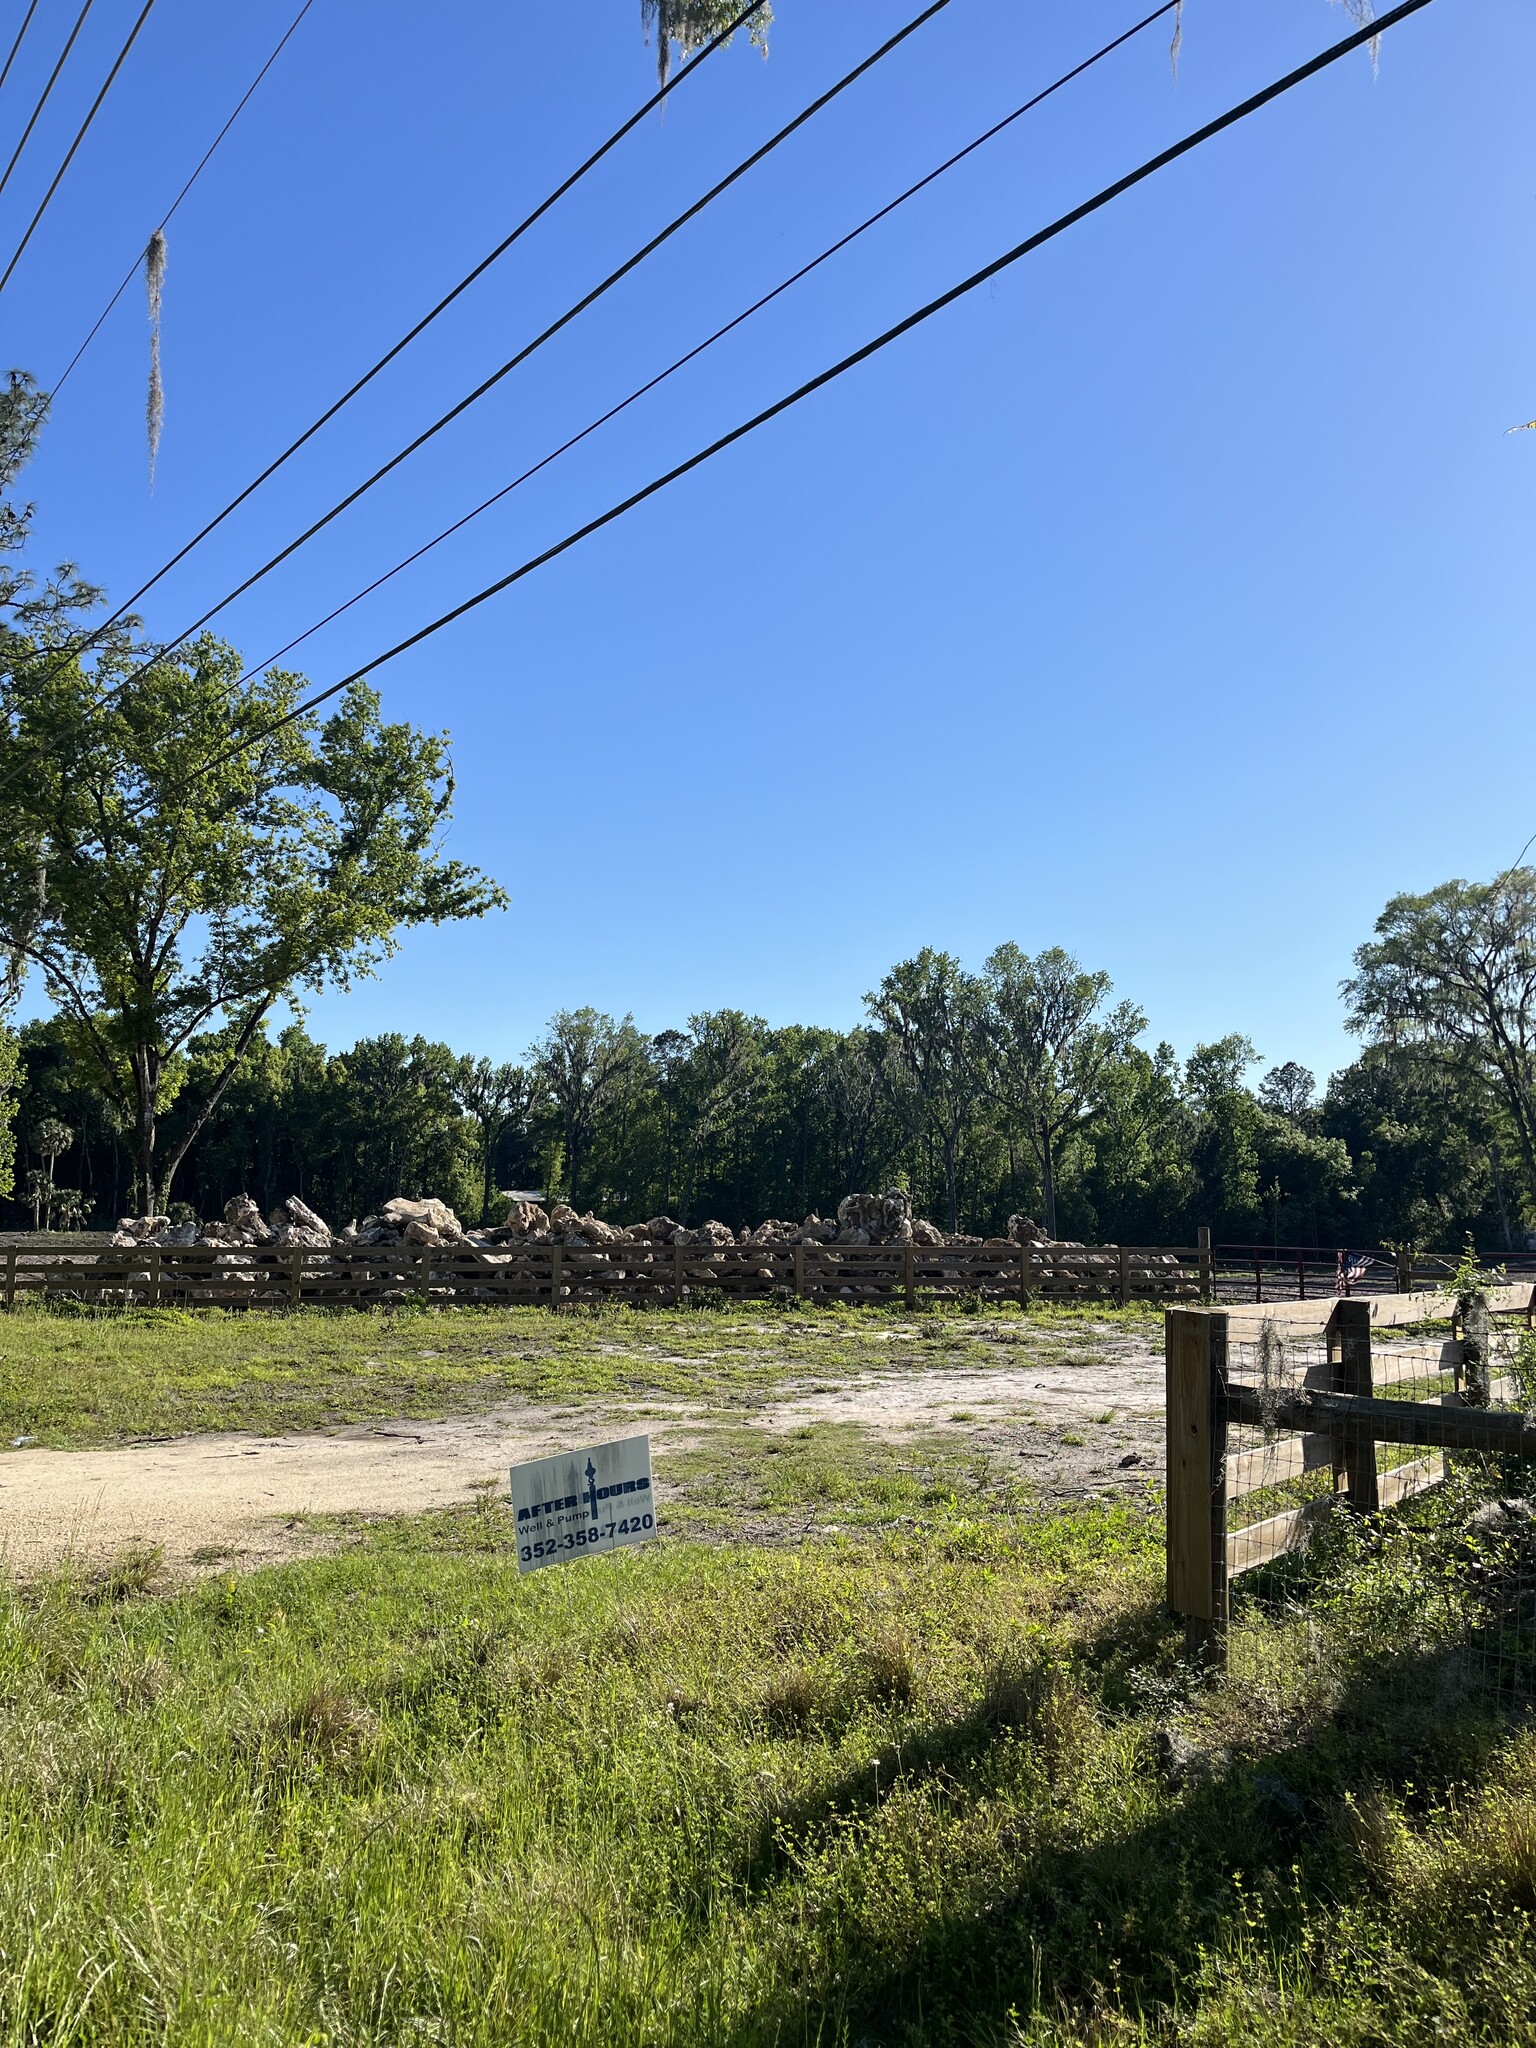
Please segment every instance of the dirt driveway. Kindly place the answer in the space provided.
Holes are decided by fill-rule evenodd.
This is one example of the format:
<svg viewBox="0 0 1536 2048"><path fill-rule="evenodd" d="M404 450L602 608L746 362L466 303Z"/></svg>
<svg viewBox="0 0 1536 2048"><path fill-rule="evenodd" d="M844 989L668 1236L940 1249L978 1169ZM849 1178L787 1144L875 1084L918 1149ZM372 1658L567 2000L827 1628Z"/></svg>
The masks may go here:
<svg viewBox="0 0 1536 2048"><path fill-rule="evenodd" d="M968 1440L1046 1499L1063 1500L1140 1489L1163 1472L1162 1367L1154 1338L1116 1335L1087 1358L1016 1362L986 1369L936 1368L859 1373L834 1386L819 1382L780 1388L775 1398L724 1414L719 1406L650 1399L542 1407L525 1401L436 1422L403 1421L284 1436L204 1435L97 1450L14 1449L0 1457L0 1565L25 1577L68 1555L99 1560L137 1544L157 1544L172 1568L250 1567L315 1547L300 1518L315 1515L393 1515L461 1504L490 1482L503 1485L509 1464L569 1446L647 1430L652 1435L661 1503L684 1495L667 1477L667 1451L707 1447L712 1432L746 1421L759 1430L800 1433L830 1424L852 1426L887 1444L938 1438Z"/></svg>

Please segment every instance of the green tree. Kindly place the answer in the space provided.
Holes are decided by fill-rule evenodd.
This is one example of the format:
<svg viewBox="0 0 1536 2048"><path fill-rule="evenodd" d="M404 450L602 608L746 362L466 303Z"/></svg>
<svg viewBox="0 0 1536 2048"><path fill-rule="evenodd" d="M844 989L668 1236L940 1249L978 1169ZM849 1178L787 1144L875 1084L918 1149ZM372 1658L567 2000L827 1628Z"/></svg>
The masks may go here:
<svg viewBox="0 0 1536 2048"><path fill-rule="evenodd" d="M1508 1211L1502 1200L1497 1171L1503 1160L1498 1101L1477 1073L1409 1048L1378 1044L1331 1078L1320 1114L1321 1129L1347 1147L1358 1192L1353 1205L1359 1242L1400 1243L1428 1251L1458 1246L1470 1232L1482 1243L1513 1249Z"/></svg>
<svg viewBox="0 0 1536 2048"><path fill-rule="evenodd" d="M1313 1110L1316 1092L1315 1076L1310 1070L1296 1062L1290 1061L1273 1068L1264 1076L1257 1092L1259 1101L1275 1114L1299 1123L1305 1121Z"/></svg>
<svg viewBox="0 0 1536 2048"><path fill-rule="evenodd" d="M604 1112L633 1078L635 1067L644 1060L643 1044L630 1016L619 1022L591 1008L561 1012L551 1019L543 1039L528 1057L553 1106L563 1150L563 1168L569 1202L577 1207L585 1159Z"/></svg>
<svg viewBox="0 0 1536 2048"><path fill-rule="evenodd" d="M744 1188L754 1178L745 1156L757 1123L768 1047L766 1022L732 1009L693 1015L667 1074L678 1130L678 1200L680 1220L692 1219L702 1186L713 1195L727 1194L725 1205L740 1216L745 1208Z"/></svg>
<svg viewBox="0 0 1536 2048"><path fill-rule="evenodd" d="M362 1212L395 1195L437 1195L463 1214L472 1214L481 1199L479 1131L460 1106L460 1058L443 1042L388 1033L364 1040L330 1062L326 1078L337 1100L328 1121L343 1153L332 1176L338 1212Z"/></svg>
<svg viewBox="0 0 1536 2048"><path fill-rule="evenodd" d="M57 1117L45 1117L29 1131L29 1145L45 1162L43 1173L33 1176L29 1189L34 1211L34 1229L41 1222L51 1227L55 1196L55 1168L57 1159L74 1144L75 1131Z"/></svg>
<svg viewBox="0 0 1536 2048"><path fill-rule="evenodd" d="M17 1037L10 1031L0 1028L0 1198L10 1197L14 1187L15 1147L14 1121L17 1102L16 1088L20 1075L20 1047Z"/></svg>
<svg viewBox="0 0 1536 2048"><path fill-rule="evenodd" d="M1193 1152L1203 1200L1214 1227L1254 1228L1260 1215L1258 1142L1263 1113L1242 1079L1258 1057L1250 1040L1234 1032L1214 1042L1197 1046L1185 1066L1185 1091L1197 1118Z"/></svg>
<svg viewBox="0 0 1536 2048"><path fill-rule="evenodd" d="M101 693L125 679L126 650L109 648L88 673L46 634L11 660L0 685L0 777L7 830L0 838L0 922L13 957L35 967L97 1072L103 1091L133 1125L141 1198L150 1209L164 1206L176 1171L235 1075L274 1004L301 991L348 986L394 949L401 928L479 915L506 900L494 883L440 852L452 791L445 739L381 721L376 693L354 685L326 720L298 711L304 679L279 671L244 679L236 651L206 635L174 659L158 659L115 698ZM227 1029L228 1054L166 1150L159 1144L161 1117L186 1080L185 1052L196 1036Z"/></svg>
<svg viewBox="0 0 1536 2048"><path fill-rule="evenodd" d="M1107 973L1085 971L1063 948L1051 948L1032 958L1012 943L999 947L985 963L978 1071L983 1089L1005 1114L1024 1128L1039 1167L1047 1236L1057 1236L1057 1169L1061 1148L1069 1139L1088 1130L1108 1106L1111 1075L1146 1025L1146 1017L1128 1001L1105 1010L1113 986Z"/></svg>
<svg viewBox="0 0 1536 2048"><path fill-rule="evenodd" d="M460 1110L477 1125L480 1145L481 1221L491 1221L495 1192L495 1165L498 1146L507 1135L525 1127L533 1102L536 1083L526 1067L509 1063L493 1064L489 1059L464 1057L456 1062L453 1088Z"/></svg>
<svg viewBox="0 0 1536 2048"><path fill-rule="evenodd" d="M1355 952L1355 975L1344 985L1351 1026L1373 1042L1440 1059L1485 1082L1501 1099L1522 1169L1526 1200L1536 1205L1536 868L1522 867L1507 871L1489 885L1452 880L1422 895L1402 894L1390 900L1375 925L1375 938Z"/></svg>
<svg viewBox="0 0 1536 2048"><path fill-rule="evenodd" d="M1187 1213L1199 1187L1192 1156L1197 1124L1183 1091L1181 1067L1172 1047L1164 1041L1151 1053L1136 1045L1106 1069L1102 1082L1102 1107L1092 1129L1084 1188L1093 1210L1076 1234L1102 1236L1106 1232L1122 1242L1146 1244L1178 1242L1188 1233Z"/></svg>
<svg viewBox="0 0 1536 2048"><path fill-rule="evenodd" d="M982 986L950 954L925 947L917 956L894 967L864 1001L883 1041L882 1069L894 1104L914 1140L930 1139L937 1147L941 1167L943 1199L950 1231L958 1230L958 1181L964 1137L975 1118L983 1002Z"/></svg>

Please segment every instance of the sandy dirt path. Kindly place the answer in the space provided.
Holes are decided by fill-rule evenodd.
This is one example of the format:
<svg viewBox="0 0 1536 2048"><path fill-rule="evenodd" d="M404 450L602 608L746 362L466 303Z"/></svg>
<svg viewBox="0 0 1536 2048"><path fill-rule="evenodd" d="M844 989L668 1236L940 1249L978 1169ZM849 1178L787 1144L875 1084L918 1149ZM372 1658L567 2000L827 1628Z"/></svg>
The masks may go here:
<svg viewBox="0 0 1536 2048"><path fill-rule="evenodd" d="M651 1400L552 1407L521 1403L438 1422L403 1421L271 1438L233 1432L75 1452L28 1448L0 1455L0 1565L25 1577L69 1555L99 1560L138 1544L158 1544L171 1568L253 1567L314 1547L299 1518L310 1515L410 1513L461 1504L489 1481L503 1483L508 1465L573 1445L648 1430L654 1441L660 1497L665 1503L667 1447L698 1446L721 1423L745 1418L759 1428L787 1430L851 1422L888 1441L935 1431L967 1437L1017 1464L1020 1476L1048 1498L1078 1497L1142 1483L1162 1470L1162 1366L1149 1347L1135 1344L1090 1362L867 1373L830 1387L817 1381L734 1415L692 1403Z"/></svg>

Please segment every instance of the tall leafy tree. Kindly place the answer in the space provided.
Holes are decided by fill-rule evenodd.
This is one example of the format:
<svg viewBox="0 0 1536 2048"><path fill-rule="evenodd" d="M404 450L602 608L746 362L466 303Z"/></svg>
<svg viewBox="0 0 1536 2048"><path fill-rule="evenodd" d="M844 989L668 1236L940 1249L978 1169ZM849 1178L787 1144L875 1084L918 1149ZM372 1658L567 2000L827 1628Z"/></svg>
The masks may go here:
<svg viewBox="0 0 1536 2048"><path fill-rule="evenodd" d="M1032 958L1014 944L998 947L985 964L979 1040L981 1084L993 1101L1025 1130L1040 1171L1046 1235L1057 1236L1057 1183L1060 1155L1066 1142L1088 1130L1107 1108L1115 1067L1124 1062L1147 1019L1128 1001L1108 1009L1112 983L1103 971L1087 971L1065 950L1053 947Z"/></svg>
<svg viewBox="0 0 1536 2048"><path fill-rule="evenodd" d="M613 1105L644 1057L642 1040L628 1015L620 1022L591 1008L557 1013L529 1057L555 1109L563 1148L564 1168L569 1201L577 1207L583 1187L583 1167L604 1110Z"/></svg>
<svg viewBox="0 0 1536 2048"><path fill-rule="evenodd" d="M327 986L346 988L393 950L402 928L479 915L505 900L493 882L440 852L453 789L445 739L381 720L376 694L355 685L325 721L296 711L305 681L289 672L242 679L239 654L209 636L150 666L115 698L102 693L125 678L126 650L109 649L89 672L45 634L0 679L0 766L7 830L0 838L0 928L14 958L33 966L96 1068L102 1090L132 1124L141 1197L151 1209L167 1201L174 1176L278 1001ZM185 1051L196 1036L227 1028L228 1054L168 1150L160 1145L161 1118L185 1076Z"/></svg>
<svg viewBox="0 0 1536 2048"><path fill-rule="evenodd" d="M1217 1229L1253 1229L1260 1218L1259 1143L1263 1112L1243 1079L1258 1057L1251 1042L1243 1034L1233 1033L1195 1048L1185 1065L1185 1092L1197 1119L1192 1153L1199 1178L1205 1217Z"/></svg>
<svg viewBox="0 0 1536 2048"><path fill-rule="evenodd" d="M494 1206L496 1150L505 1137L527 1125L537 1085L527 1067L510 1063L494 1064L488 1059L463 1057L456 1062L453 1087L459 1107L477 1126L480 1144L481 1220L489 1220Z"/></svg>
<svg viewBox="0 0 1536 2048"><path fill-rule="evenodd" d="M1450 1063L1484 1080L1502 1100L1522 1171L1526 1200L1536 1205L1536 868L1518 867L1483 885L1451 880L1422 895L1402 894L1391 899L1376 922L1374 939L1355 952L1355 975L1344 985L1350 1024L1375 1044L1407 1050Z"/></svg>
<svg viewBox="0 0 1536 2048"><path fill-rule="evenodd" d="M694 1015L670 1068L669 1081L676 1105L679 1135L678 1200L681 1218L690 1220L703 1183L718 1189L734 1183L735 1204L739 1206L744 1175L743 1142L756 1120L764 1071L768 1035L765 1021L732 1009Z"/></svg>
<svg viewBox="0 0 1536 2048"><path fill-rule="evenodd" d="M932 1139L941 1163L943 1200L950 1230L958 1230L959 1167L965 1136L975 1117L983 1003L982 987L951 954L926 947L915 958L898 964L864 1000L883 1041L883 1069L893 1100L915 1140Z"/></svg>

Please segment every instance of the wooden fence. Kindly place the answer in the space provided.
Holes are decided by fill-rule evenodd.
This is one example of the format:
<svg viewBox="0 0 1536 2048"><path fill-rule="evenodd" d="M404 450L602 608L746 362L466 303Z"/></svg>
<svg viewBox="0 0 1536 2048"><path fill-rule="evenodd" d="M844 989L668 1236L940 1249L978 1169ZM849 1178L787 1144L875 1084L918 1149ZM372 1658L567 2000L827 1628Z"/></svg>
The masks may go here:
<svg viewBox="0 0 1536 2048"><path fill-rule="evenodd" d="M1305 1544L1318 1519L1338 1502L1357 1512L1376 1512L1406 1499L1444 1478L1450 1450L1536 1458L1536 1422L1514 1411L1467 1406L1458 1388L1462 1350L1454 1335L1377 1350L1372 1335L1447 1316L1444 1294L1413 1293L1246 1309L1177 1308L1165 1316L1167 1467L1167 1600L1196 1634L1219 1635L1227 1620L1230 1580ZM1331 1490L1240 1526L1230 1512L1241 1500L1327 1470ZM1526 1283L1489 1289L1491 1312L1536 1321L1536 1287ZM1312 1362L1293 1376L1266 1377L1261 1367L1290 1341L1316 1333ZM1379 1466L1378 1443L1431 1453ZM1513 1397L1513 1385L1495 1378L1490 1395L1495 1402ZM1382 1398L1384 1389L1418 1388L1420 1398Z"/></svg>
<svg viewBox="0 0 1536 2048"><path fill-rule="evenodd" d="M804 1245L663 1246L625 1241L602 1247L543 1245L304 1249L118 1247L72 1251L9 1245L2 1252L4 1306L32 1300L67 1299L103 1305L193 1305L289 1308L305 1305L366 1306L405 1301L552 1306L609 1301L635 1306L673 1306L690 1301L793 1296L817 1302L948 1299L970 1296L988 1301L1089 1300L1162 1302L1199 1299L1210 1279L1199 1252L1124 1247L1034 1248L997 1241L976 1245L859 1247Z"/></svg>

